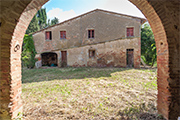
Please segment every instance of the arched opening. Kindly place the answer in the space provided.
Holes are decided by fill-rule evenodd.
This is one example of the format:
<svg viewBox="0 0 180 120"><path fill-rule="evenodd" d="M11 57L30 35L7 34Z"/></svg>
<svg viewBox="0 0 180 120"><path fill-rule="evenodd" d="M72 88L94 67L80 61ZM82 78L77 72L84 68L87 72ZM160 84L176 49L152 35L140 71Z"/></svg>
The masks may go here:
<svg viewBox="0 0 180 120"><path fill-rule="evenodd" d="M46 53L43 53L41 54L42 66L49 66L54 67L58 65L57 58L57 54L55 53L50 52Z"/></svg>
<svg viewBox="0 0 180 120"><path fill-rule="evenodd" d="M137 6L143 13L147 18L153 30L156 42L157 50L158 58L157 56L158 68L158 81L157 79L158 87L158 107L159 113L163 114L167 119L177 119L179 113L179 80L180 76L179 71L179 38L178 31L179 23L178 14L179 2L177 1L171 1L173 2L165 1L150 1L144 0L140 1L134 0L129 0ZM21 93L21 62L20 57L21 51L19 50L22 46L23 37L26 29L30 21L34 15L41 6L47 2L47 0L43 0L39 1L31 0L33 1L13 2L9 2L8 5L9 6L13 4L12 8L3 8L4 10L2 15L4 19L1 19L1 29L3 29L1 39L2 41L1 48L3 48L1 56L2 79L1 86L1 102L1 118L6 119L4 118L16 117L18 113L22 110L22 105L20 97ZM173 17L166 16L165 17L163 13L166 7L163 6L168 6L166 12ZM9 48L9 42L12 45ZM20 9L15 9L18 7ZM5 14L10 13L12 14Z"/></svg>

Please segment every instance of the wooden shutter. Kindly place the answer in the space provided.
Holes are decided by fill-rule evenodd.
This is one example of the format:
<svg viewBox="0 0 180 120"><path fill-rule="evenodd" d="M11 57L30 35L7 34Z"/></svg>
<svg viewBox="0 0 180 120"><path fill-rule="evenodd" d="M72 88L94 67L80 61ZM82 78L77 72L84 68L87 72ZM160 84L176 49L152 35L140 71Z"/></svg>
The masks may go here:
<svg viewBox="0 0 180 120"><path fill-rule="evenodd" d="M127 28L127 37L129 37L129 28Z"/></svg>
<svg viewBox="0 0 180 120"><path fill-rule="evenodd" d="M60 39L64 38L63 37L63 31L60 31Z"/></svg>
<svg viewBox="0 0 180 120"><path fill-rule="evenodd" d="M130 28L130 36L134 36L133 29L134 28Z"/></svg>
<svg viewBox="0 0 180 120"><path fill-rule="evenodd" d="M64 31L63 38L66 39L66 31Z"/></svg>
<svg viewBox="0 0 180 120"><path fill-rule="evenodd" d="M49 39L50 37L50 33L48 32L46 32L46 39Z"/></svg>

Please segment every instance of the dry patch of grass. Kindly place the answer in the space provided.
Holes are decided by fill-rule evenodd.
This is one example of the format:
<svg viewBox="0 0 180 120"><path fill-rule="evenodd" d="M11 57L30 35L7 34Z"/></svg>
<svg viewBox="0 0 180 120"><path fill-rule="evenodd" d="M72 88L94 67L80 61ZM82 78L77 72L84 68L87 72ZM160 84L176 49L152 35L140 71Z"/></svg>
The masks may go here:
<svg viewBox="0 0 180 120"><path fill-rule="evenodd" d="M122 119L163 119L162 116L158 115L156 108L157 93L156 74L156 70L143 70L123 68L51 68L49 69L41 69L23 70L23 74L22 97L24 105L24 109L23 118L29 120L53 120L76 119L92 119L96 120L103 119L111 120Z"/></svg>

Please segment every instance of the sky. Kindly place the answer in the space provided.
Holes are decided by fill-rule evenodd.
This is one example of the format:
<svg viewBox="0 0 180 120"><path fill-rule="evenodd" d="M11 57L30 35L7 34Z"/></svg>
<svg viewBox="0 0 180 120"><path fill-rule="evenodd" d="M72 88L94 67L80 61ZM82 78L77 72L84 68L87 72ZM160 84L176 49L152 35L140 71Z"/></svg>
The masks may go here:
<svg viewBox="0 0 180 120"><path fill-rule="evenodd" d="M95 9L101 9L110 11L119 13L124 14L145 18L144 16L139 9L130 2L127 0L50 0L50 1L46 3L43 7L44 8L46 8L47 15L48 19L52 19L55 17L56 17L60 20L58 21L61 22L69 19L74 17L85 13Z"/></svg>

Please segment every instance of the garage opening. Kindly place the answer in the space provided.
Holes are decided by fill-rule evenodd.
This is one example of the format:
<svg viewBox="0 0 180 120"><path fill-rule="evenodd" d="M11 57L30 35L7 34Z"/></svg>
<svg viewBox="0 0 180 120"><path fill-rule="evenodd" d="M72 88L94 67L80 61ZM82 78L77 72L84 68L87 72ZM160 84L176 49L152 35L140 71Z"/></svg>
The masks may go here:
<svg viewBox="0 0 180 120"><path fill-rule="evenodd" d="M43 53L41 54L42 62L42 66L47 66L56 67L57 65L57 54L52 52L47 52L49 53Z"/></svg>

